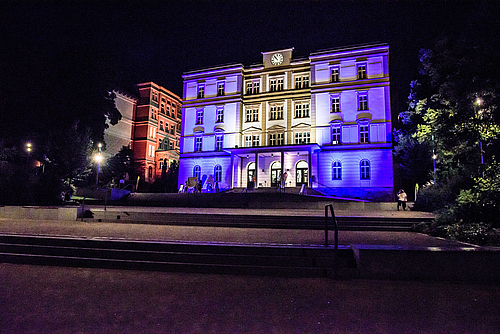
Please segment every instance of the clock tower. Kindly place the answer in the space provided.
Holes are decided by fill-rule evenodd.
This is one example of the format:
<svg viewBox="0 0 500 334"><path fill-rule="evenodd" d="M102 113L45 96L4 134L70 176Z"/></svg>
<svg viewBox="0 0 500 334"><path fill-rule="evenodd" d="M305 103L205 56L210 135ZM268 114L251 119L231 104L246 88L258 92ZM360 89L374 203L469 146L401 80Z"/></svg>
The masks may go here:
<svg viewBox="0 0 500 334"><path fill-rule="evenodd" d="M278 50L276 51L262 52L263 58L263 63L265 68L272 67L276 67L280 66L289 65L292 57L292 54L293 48L289 48L289 49Z"/></svg>

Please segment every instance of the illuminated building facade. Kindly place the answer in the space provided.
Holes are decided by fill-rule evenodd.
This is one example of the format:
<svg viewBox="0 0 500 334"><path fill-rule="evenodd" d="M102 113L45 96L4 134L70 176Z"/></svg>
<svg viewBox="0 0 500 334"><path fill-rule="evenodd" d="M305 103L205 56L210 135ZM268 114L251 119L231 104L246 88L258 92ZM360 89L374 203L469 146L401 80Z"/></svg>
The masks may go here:
<svg viewBox="0 0 500 334"><path fill-rule="evenodd" d="M341 48L312 53L305 59L292 59L293 48L262 53L263 63L247 67L240 64L227 65L188 72L183 75L183 106L179 182L184 182L188 177L197 176L206 185L205 180L217 181L221 189L246 188L252 181L255 187L277 187L286 174L286 187L308 186L329 195L381 200L393 198L393 169L392 156L389 66L388 62L389 48L385 43Z"/></svg>
<svg viewBox="0 0 500 334"><path fill-rule="evenodd" d="M134 160L136 164L140 165L143 171L143 175L146 182L152 182L157 178L161 178L162 168L165 163L167 168L171 163L179 160L179 153L181 126L180 125L182 109L182 105L181 98L168 90L152 82L138 84L137 86L139 97L136 108L134 120L134 128L132 137L133 143Z"/></svg>
<svg viewBox="0 0 500 334"><path fill-rule="evenodd" d="M132 139L134 120L134 116L138 99L133 95L120 91L116 90L112 92L116 95L114 100L116 109L120 112L122 117L118 123L114 125L111 125L108 120L108 127L105 131L104 136L104 140L106 144L106 149L103 153L104 157L108 158L115 155L125 146L132 148Z"/></svg>

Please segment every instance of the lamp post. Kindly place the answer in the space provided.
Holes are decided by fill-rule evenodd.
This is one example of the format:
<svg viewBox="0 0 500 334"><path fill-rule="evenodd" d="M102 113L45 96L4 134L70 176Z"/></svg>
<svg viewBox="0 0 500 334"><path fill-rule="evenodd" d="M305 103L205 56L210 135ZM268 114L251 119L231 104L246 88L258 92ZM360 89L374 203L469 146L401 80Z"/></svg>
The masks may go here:
<svg viewBox="0 0 500 334"><path fill-rule="evenodd" d="M482 141L481 134L479 131L479 139L480 157L482 174L483 179L484 177L484 172L483 165L484 161L483 158L483 154ZM477 107L479 107L480 108L482 103L482 99L478 97L476 100L476 103L474 104L476 113L475 112L476 115L474 116L478 116L479 120L482 114L482 110L476 111Z"/></svg>
<svg viewBox="0 0 500 334"><path fill-rule="evenodd" d="M102 145L100 142L98 145L98 155L96 155L94 159L97 161L98 165L97 165L96 182L96 186L98 185L99 173L100 166L100 162L102 161L101 151Z"/></svg>
<svg viewBox="0 0 500 334"><path fill-rule="evenodd" d="M30 152L32 151L32 145L29 141L26 145L26 150L28 154L27 157L27 167L29 167Z"/></svg>

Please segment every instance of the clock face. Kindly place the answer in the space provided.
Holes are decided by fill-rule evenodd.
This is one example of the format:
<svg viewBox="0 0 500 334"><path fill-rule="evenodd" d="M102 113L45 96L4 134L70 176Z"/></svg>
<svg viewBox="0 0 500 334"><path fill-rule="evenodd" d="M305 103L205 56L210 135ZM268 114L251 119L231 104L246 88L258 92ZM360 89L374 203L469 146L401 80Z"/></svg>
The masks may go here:
<svg viewBox="0 0 500 334"><path fill-rule="evenodd" d="M277 53L273 55L271 59L271 63L274 65L280 65L283 61L283 55L279 53Z"/></svg>

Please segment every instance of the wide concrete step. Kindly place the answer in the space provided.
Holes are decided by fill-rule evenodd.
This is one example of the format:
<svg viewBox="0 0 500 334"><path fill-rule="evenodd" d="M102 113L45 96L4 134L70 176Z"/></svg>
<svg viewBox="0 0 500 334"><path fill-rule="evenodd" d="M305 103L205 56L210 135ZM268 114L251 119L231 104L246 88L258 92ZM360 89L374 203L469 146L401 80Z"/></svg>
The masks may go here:
<svg viewBox="0 0 500 334"><path fill-rule="evenodd" d="M325 217L317 216L294 216L272 215L222 214L190 213L167 213L150 212L106 211L101 210L92 212L93 218L85 218L84 221L105 222L111 222L164 225L189 226L204 226L250 228L298 229L317 230L324 230L327 223L329 229L333 229L333 224L330 216L326 222ZM340 230L391 231L411 231L413 225L417 223L426 222L431 222L431 218L422 218L372 217L336 217L339 229Z"/></svg>
<svg viewBox="0 0 500 334"><path fill-rule="evenodd" d="M93 240L48 237L0 235L0 262L49 265L110 268L211 273L291 276L308 277L334 276L340 274L354 276L356 271L356 262L353 251L349 247L343 246L336 250L332 247L309 246L248 245L197 243L175 243Z"/></svg>

